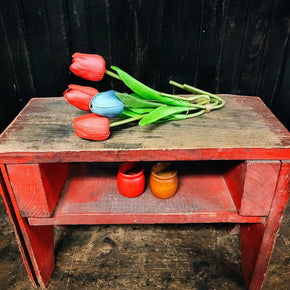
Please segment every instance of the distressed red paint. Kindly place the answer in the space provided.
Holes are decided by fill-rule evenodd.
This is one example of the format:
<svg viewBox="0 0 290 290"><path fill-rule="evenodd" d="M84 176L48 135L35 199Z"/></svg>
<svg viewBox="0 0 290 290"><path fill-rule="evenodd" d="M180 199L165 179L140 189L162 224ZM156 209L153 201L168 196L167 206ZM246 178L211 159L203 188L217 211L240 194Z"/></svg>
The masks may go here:
<svg viewBox="0 0 290 290"><path fill-rule="evenodd" d="M224 134L223 146L213 146L210 134L204 140L208 146L197 146L195 135L186 134L182 135L185 139L176 147L176 138L172 141L169 137L180 134L183 127L164 125L164 134L168 129L168 139L164 140L152 129L151 139L144 133L136 133L138 139L135 143L130 133L124 133L124 138L132 141L121 145L113 140L120 140L120 135L101 143L89 143L74 136L74 130L66 123L78 116L75 110L66 114L59 114L65 111L67 103L60 98L47 98L32 100L0 138L0 159L2 176L0 180L1 194L12 223L26 269L34 285L44 287L48 284L54 265L53 225L70 224L173 223L209 223L224 222L241 224L241 254L244 278L249 289L261 289L289 194L290 156L290 135L258 98L249 98L238 96L225 96L227 104L225 108L214 114L218 118L228 117L222 123L229 129L233 123L247 139L258 133L266 137L272 133L270 140L254 139L251 146L240 146L231 134L215 128L215 118L207 118L206 122L212 122L211 132L217 136ZM119 164L124 161L141 161L147 170L157 161L170 161L175 163L180 181L177 193L171 199L161 201L167 206L162 206L151 193L147 183L144 193L136 198L130 199L131 203L118 193L116 178ZM247 130L240 124L247 124L250 110L253 114L251 121L259 126L247 135ZM190 123L183 123L189 128L196 125L195 130L206 123L203 118ZM38 122L32 122L38 116L40 122L45 122L47 133L39 129ZM143 147L147 140L158 140L154 146ZM237 120L237 113L246 114ZM257 146L252 146L256 141L261 143ZM25 130L26 126L32 126L29 130Z"/></svg>

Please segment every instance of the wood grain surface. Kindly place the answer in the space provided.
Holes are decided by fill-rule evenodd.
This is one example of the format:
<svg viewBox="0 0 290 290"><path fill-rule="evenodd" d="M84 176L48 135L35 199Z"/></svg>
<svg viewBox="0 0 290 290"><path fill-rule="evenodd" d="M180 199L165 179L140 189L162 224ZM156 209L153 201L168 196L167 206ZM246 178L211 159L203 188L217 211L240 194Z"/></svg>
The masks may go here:
<svg viewBox="0 0 290 290"><path fill-rule="evenodd" d="M6 166L11 185L22 217L35 216L42 217L47 217L51 216L62 190L69 172L69 163L50 163L48 164L10 164Z"/></svg>
<svg viewBox="0 0 290 290"><path fill-rule="evenodd" d="M276 186L281 164L280 161L245 161L240 163L234 162L230 162L226 163L227 167L224 172L224 177L238 211L240 215L245 216L257 215L258 216L267 216L270 210Z"/></svg>
<svg viewBox="0 0 290 290"><path fill-rule="evenodd" d="M7 163L22 162L51 162L52 157L54 162L62 161L111 161L116 160L116 156L121 160L174 160L221 159L290 159L290 134L273 115L258 97L223 95L227 105L222 109L205 114L196 118L159 124L153 124L142 128L136 124L130 124L112 129L109 139L99 142L85 140L75 136L72 124L74 118L84 113L66 102L65 98L33 98L26 107L3 133L0 138L0 150L1 160Z"/></svg>

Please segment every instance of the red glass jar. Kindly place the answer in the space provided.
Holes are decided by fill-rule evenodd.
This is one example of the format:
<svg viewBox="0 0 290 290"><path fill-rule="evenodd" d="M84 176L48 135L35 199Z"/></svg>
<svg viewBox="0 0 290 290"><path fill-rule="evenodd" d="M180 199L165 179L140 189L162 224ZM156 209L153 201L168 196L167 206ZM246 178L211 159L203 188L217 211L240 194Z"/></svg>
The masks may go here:
<svg viewBox="0 0 290 290"><path fill-rule="evenodd" d="M121 194L126 197L130 197L131 198L136 197L142 194L144 190L145 186L145 179L144 172L143 168L139 162L124 162L119 166L119 170L117 176L117 183L118 189Z"/></svg>

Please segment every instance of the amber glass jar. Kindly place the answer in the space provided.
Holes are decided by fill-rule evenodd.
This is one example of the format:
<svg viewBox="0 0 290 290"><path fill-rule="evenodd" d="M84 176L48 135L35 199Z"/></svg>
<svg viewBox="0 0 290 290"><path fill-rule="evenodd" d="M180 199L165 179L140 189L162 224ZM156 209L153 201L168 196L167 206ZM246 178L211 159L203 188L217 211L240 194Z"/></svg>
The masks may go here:
<svg viewBox="0 0 290 290"><path fill-rule="evenodd" d="M144 190L145 186L145 179L144 172L143 168L141 164L137 162L124 162L119 166L119 170L117 176L117 183L118 189L121 194L126 197L136 197L142 194Z"/></svg>
<svg viewBox="0 0 290 290"><path fill-rule="evenodd" d="M178 185L178 181L177 170L168 162L160 162L156 164L152 167L152 168L150 176L150 187L152 194L159 198L170 198L176 193Z"/></svg>

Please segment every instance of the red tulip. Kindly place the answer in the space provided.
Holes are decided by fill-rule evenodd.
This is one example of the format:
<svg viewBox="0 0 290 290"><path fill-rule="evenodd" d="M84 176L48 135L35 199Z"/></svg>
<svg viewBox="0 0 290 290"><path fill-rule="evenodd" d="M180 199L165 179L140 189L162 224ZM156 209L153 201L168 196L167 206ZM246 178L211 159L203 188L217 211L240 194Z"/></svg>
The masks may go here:
<svg viewBox="0 0 290 290"><path fill-rule="evenodd" d="M94 140L98 141L107 139L109 137L110 133L109 124L109 120L108 118L91 113L92 114L87 114L76 118L74 119L73 124L75 131L75 135L82 138L87 139Z"/></svg>
<svg viewBox="0 0 290 290"><path fill-rule="evenodd" d="M95 54L74 53L72 56L73 58L72 63L70 67L70 70L76 75L85 79L93 81L99 81L103 78L106 68L106 63L103 57L99 55Z"/></svg>
<svg viewBox="0 0 290 290"><path fill-rule="evenodd" d="M85 111L90 111L90 107L89 107L91 99L100 92L94 88L85 86L70 84L67 90L63 93L65 98L66 98L69 103L78 108Z"/></svg>

